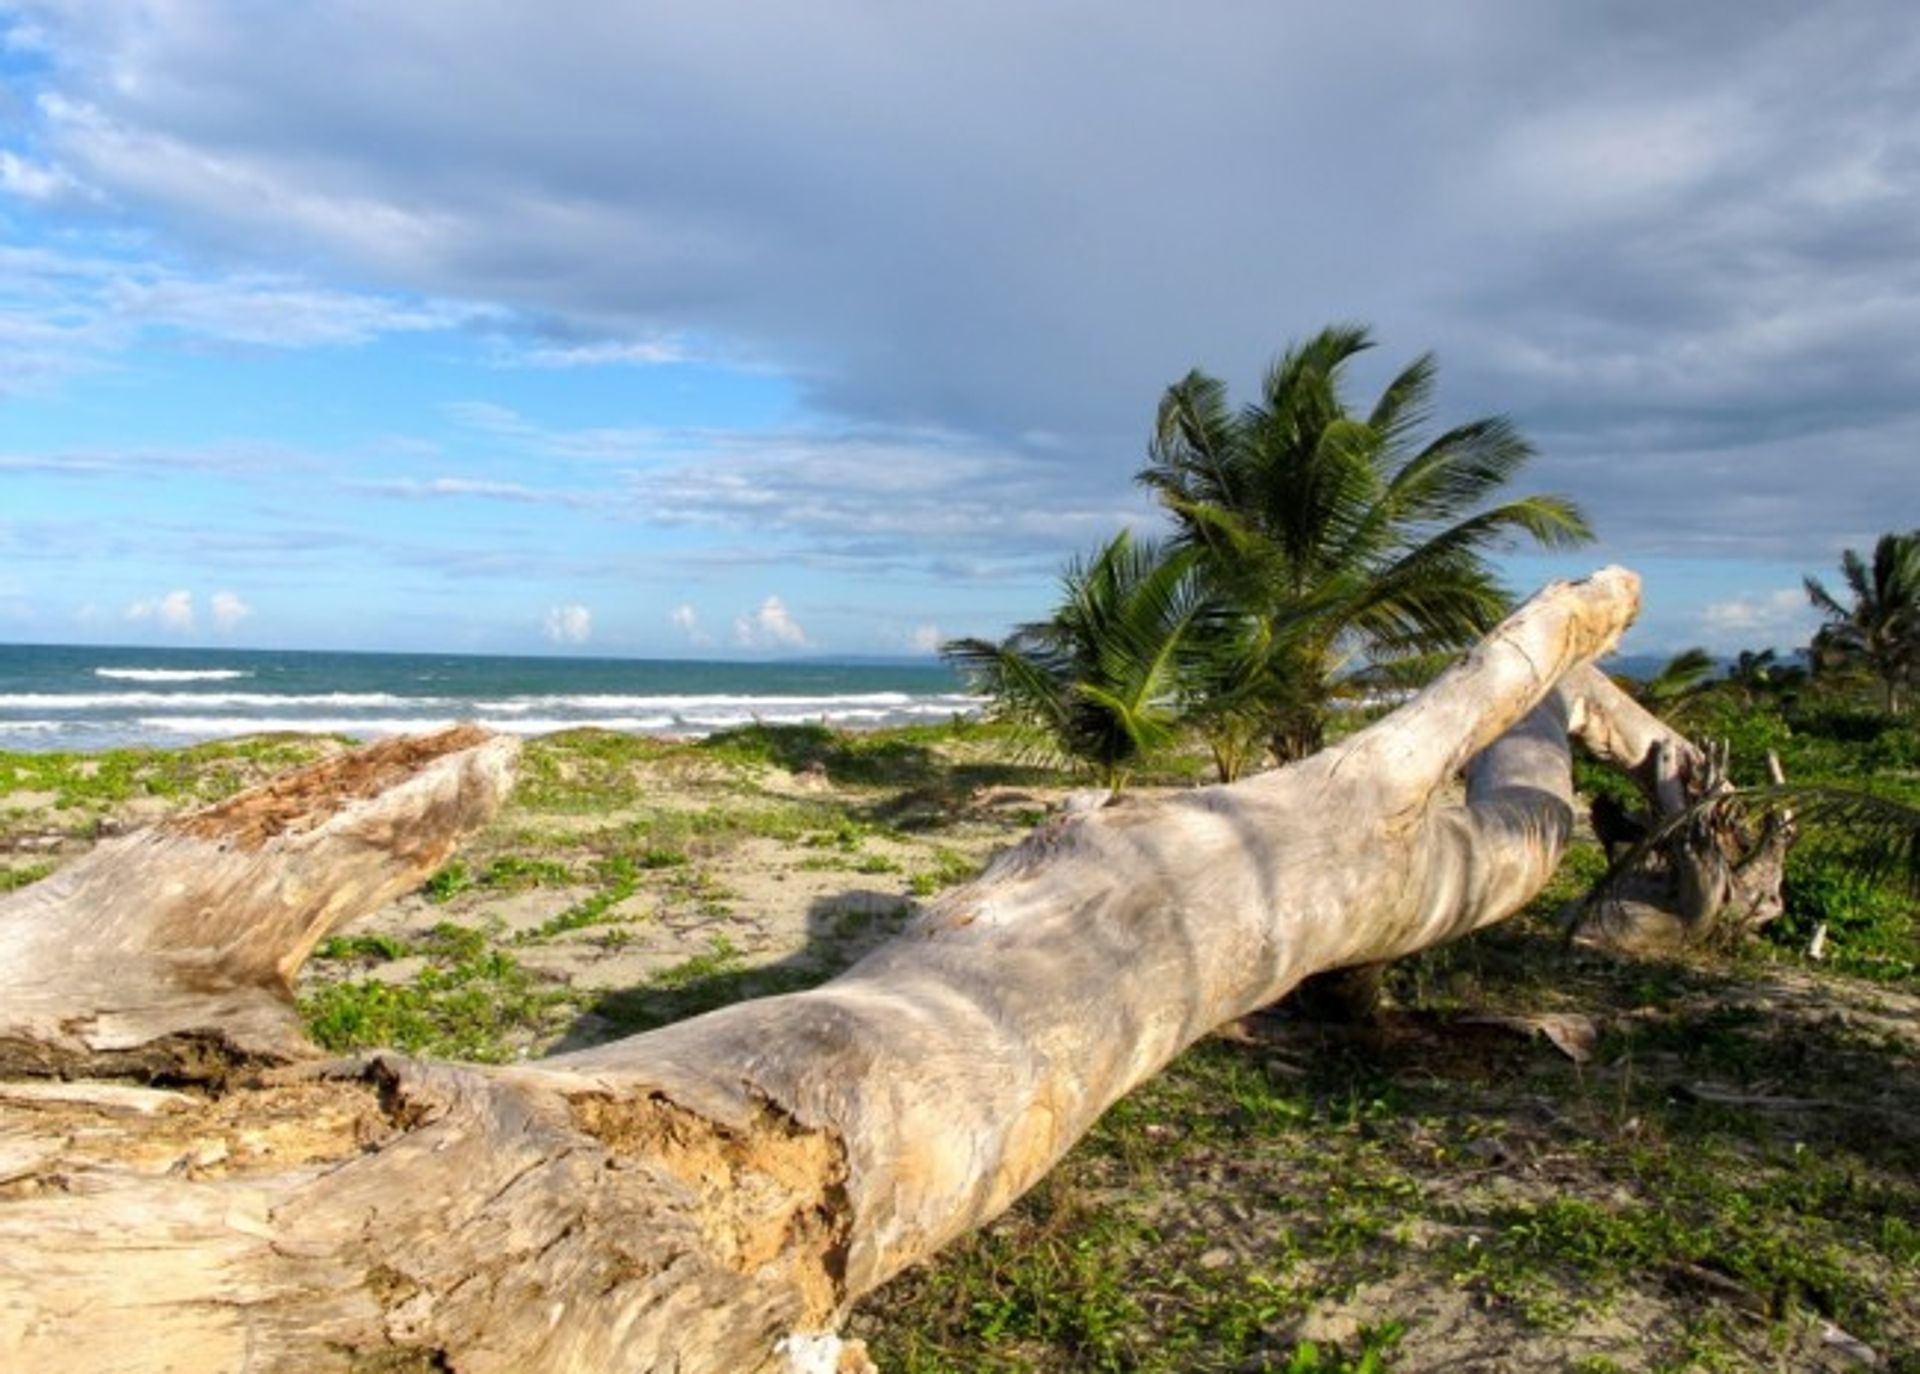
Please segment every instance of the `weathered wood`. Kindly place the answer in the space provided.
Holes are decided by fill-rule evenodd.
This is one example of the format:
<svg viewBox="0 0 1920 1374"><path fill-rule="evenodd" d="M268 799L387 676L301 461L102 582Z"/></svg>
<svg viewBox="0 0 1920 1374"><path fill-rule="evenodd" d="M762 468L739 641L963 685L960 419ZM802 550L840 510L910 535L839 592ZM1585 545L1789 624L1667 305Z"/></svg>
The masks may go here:
<svg viewBox="0 0 1920 1374"><path fill-rule="evenodd" d="M420 738L396 740L334 757L207 809L101 844L70 866L0 901L0 1074L120 1074L185 1081L223 1075L239 1065L283 1062L312 1053L292 1013L291 980L326 932L416 886L443 863L458 839L492 814L506 793L517 746L469 725Z"/></svg>
<svg viewBox="0 0 1920 1374"><path fill-rule="evenodd" d="M1310 974L1397 958L1509 916L1551 876L1572 830L1570 731L1607 732L1606 701L1577 689L1580 668L1612 645L1638 608L1637 578L1611 570L1541 592L1424 694L1333 750L1243 783L1059 817L926 911L901 937L821 989L748 1003L580 1053L501 1070L432 1065L386 1055L361 1064L281 1068L230 1084L192 1111L105 1118L96 1105L44 1103L27 1139L75 1141L38 1163L21 1153L0 1202L0 1368L670 1371L701 1374L858 1367L830 1338L853 1300L1001 1211L1049 1170L1107 1107L1210 1029L1278 998ZM317 917L280 921L279 948L241 962L287 976L311 944ZM69 1053L124 1068L113 1047L71 1034ZM42 947L0 953L0 968L48 959ZM223 1043L223 1052L257 1056L252 1034ZM164 956L151 941L112 968ZM224 1025L225 990L212 994L208 1024Z"/></svg>
<svg viewBox="0 0 1920 1374"><path fill-rule="evenodd" d="M1591 754L1631 776L1647 803L1650 829L1657 835L1690 811L1688 819L1672 827L1640 868L1610 884L1571 913L1571 929L1576 938L1622 950L1656 952L1744 936L1781 915L1785 859L1798 834L1791 810L1768 811L1755 824L1728 774L1725 743L1695 744L1650 713L1590 664L1569 675L1564 687L1573 705L1573 730ZM1779 760L1769 756L1770 780L1781 781Z"/></svg>

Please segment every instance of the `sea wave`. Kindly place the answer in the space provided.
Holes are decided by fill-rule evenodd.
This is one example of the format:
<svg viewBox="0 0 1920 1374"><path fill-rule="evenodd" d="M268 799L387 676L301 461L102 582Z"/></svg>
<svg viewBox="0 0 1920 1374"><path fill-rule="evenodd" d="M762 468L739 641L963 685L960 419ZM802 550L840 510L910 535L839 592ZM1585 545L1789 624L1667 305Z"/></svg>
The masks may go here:
<svg viewBox="0 0 1920 1374"><path fill-rule="evenodd" d="M408 697L385 693L276 694L253 692L194 692L34 693L0 694L0 710L55 710L94 711L116 709L162 710L179 707L203 710L253 708L263 709L329 707L339 709L431 709L448 707L452 699L432 697Z"/></svg>
<svg viewBox="0 0 1920 1374"><path fill-rule="evenodd" d="M250 670L230 669L176 669L123 667L96 667L93 671L95 676L102 678L156 683L173 682L232 680L254 676Z"/></svg>
<svg viewBox="0 0 1920 1374"><path fill-rule="evenodd" d="M901 691L828 695L725 694L590 694L534 695L473 701L473 708L484 713L523 714L532 711L654 711L680 715L721 711L746 712L764 717L777 713L812 715L870 709L897 710L935 710L945 713L978 709L982 699L961 693L922 697Z"/></svg>
<svg viewBox="0 0 1920 1374"><path fill-rule="evenodd" d="M812 701L782 709L767 709L763 700L755 700L751 708L625 714L557 715L553 714L482 717L478 723L495 731L522 736L535 736L585 728L691 739L756 722L777 725L822 722L829 724L875 727L951 717L958 710L943 699L917 700L907 697L901 704L887 707L857 706L827 710ZM373 737L437 730L457 724L455 717L415 715L349 716L169 715L136 717L134 727L143 734L222 738L268 730Z"/></svg>
<svg viewBox="0 0 1920 1374"><path fill-rule="evenodd" d="M427 732L449 728L461 722L453 718L399 717L324 718L312 717L263 719L255 716L165 716L139 718L135 723L140 730L208 738L222 738L270 730L314 734L342 734L361 738ZM672 730L676 723L669 717L631 717L590 720L528 719L488 723L489 728L505 733L536 735L589 726L624 732L649 733Z"/></svg>

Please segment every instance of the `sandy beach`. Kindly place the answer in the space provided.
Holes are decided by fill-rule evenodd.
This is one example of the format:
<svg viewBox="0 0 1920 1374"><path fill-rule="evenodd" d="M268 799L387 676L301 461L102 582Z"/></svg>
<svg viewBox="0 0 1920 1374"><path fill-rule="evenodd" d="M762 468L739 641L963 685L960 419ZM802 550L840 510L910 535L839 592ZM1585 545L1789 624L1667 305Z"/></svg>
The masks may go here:
<svg viewBox="0 0 1920 1374"><path fill-rule="evenodd" d="M1392 1009L1374 1027L1325 1027L1273 1012L1227 1026L1113 1109L1057 1170L999 1221L861 1302L851 1321L889 1371L1441 1370L1555 1368L1643 1373L1697 1368L1862 1369L1860 1329L1892 1352L1919 1349L1911 1092L1920 1080L1920 997L1905 988L1835 977L1786 959L1629 961L1566 947L1551 914L1598 871L1598 853L1583 845L1542 899L1519 919L1395 967ZM500 1063L629 1034L740 999L811 986L848 964L1058 806L1074 780L1008 760L992 731L964 724L865 734L754 727L695 744L583 731L528 741L509 805L429 883L324 942L297 989L310 1034L334 1052L386 1045L434 1056ZM98 842L346 747L339 739L271 735L184 750L0 757L0 889L36 881ZM1311 1346L1319 1363L1261 1363Z"/></svg>

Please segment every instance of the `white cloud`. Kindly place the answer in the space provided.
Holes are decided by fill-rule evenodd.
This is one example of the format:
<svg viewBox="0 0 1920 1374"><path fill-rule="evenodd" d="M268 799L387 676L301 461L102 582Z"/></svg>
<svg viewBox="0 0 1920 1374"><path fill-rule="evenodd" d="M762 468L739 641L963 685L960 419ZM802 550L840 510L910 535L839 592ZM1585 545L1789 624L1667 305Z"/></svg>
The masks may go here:
<svg viewBox="0 0 1920 1374"><path fill-rule="evenodd" d="M1710 603L1700 612L1699 625L1706 647L1720 652L1771 647L1797 648L1809 642L1820 620L1802 587L1777 589L1763 594Z"/></svg>
<svg viewBox="0 0 1920 1374"><path fill-rule="evenodd" d="M701 626L695 609L691 604L682 603L669 611L668 618L675 629L691 644L698 646L711 646L714 642L713 636Z"/></svg>
<svg viewBox="0 0 1920 1374"><path fill-rule="evenodd" d="M908 643L912 650L919 653L931 654L937 652L946 637L937 624L927 623L916 626L909 632Z"/></svg>
<svg viewBox="0 0 1920 1374"><path fill-rule="evenodd" d="M5 149L0 149L0 191L14 195L26 200L42 202L54 200L83 191L80 183L61 166L33 162Z"/></svg>
<svg viewBox="0 0 1920 1374"><path fill-rule="evenodd" d="M280 274L132 273L123 262L25 288L0 249L0 394L178 322L194 337L348 342L385 329L446 327L431 301L499 301L537 335L504 337L480 314L481 356L527 367L647 366L688 348L785 364L799 393L792 412L848 419L848 434L661 443L638 407L599 428L541 434L500 406L449 409L454 420L554 458L637 468L619 515L731 534L742 557L856 570L941 567L1029 573L1103 537L1148 501L1131 483L1159 388L1194 364L1225 376L1242 402L1271 353L1328 318L1373 318L1384 345L1362 374L1437 347L1447 418L1510 411L1543 449L1523 489L1569 491L1620 554L1740 555L1808 563L1909 504L1920 407L1920 29L1897 0L1862 0L1842 16L1784 5L1637 6L1630 25L1600 8L1489 0L1453 12L1401 0L1364 22L1339 7L1254 7L1232 24L1196 25L1171 7L1121 0L1093 31L1068 11L1001 1L893 13L845 0L769 12L748 44L724 8L596 6L557 26L533 7L421 4L378 26L356 6L304 8L298 29L264 37L229 3L0 4L36 16L6 34L59 60L21 64L15 183L45 189L61 174L101 189L137 236ZM1172 165L1218 196L1209 215L1140 190ZM287 273L321 263L395 293L352 296ZM924 442L904 426L931 421L980 444ZM1759 605L1719 613L1729 634ZM341 102L336 73L364 75Z"/></svg>
<svg viewBox="0 0 1920 1374"><path fill-rule="evenodd" d="M544 620L544 633L549 642L557 645L570 646L583 645L589 641L592 631L592 619L590 610L585 605L570 604L549 608Z"/></svg>
<svg viewBox="0 0 1920 1374"><path fill-rule="evenodd" d="M96 234L69 240L99 244L98 251L0 244L0 379L0 394L105 366L116 356L158 336L279 350L362 345L387 335L451 330L507 321L510 313L497 306L327 288L287 273L187 271L156 259L130 256L125 245ZM0 149L0 190L23 195L43 186L44 178Z"/></svg>
<svg viewBox="0 0 1920 1374"><path fill-rule="evenodd" d="M611 341L574 345L547 345L514 350L501 356L501 365L559 369L604 366L657 366L692 361L694 356L680 344L668 339L633 341Z"/></svg>
<svg viewBox="0 0 1920 1374"><path fill-rule="evenodd" d="M152 621L165 629L180 633L192 632L195 624L195 614L191 591L182 589L171 591L157 598L134 602L126 610L126 619L138 622Z"/></svg>
<svg viewBox="0 0 1920 1374"><path fill-rule="evenodd" d="M441 497L492 500L523 504L581 507L594 504L599 499L580 492L537 488L516 482L444 476L429 479L409 478L371 480L349 484L355 489L373 494L411 500L422 500Z"/></svg>
<svg viewBox="0 0 1920 1374"><path fill-rule="evenodd" d="M750 615L736 617L734 628L735 642L743 647L785 649L808 647L809 642L803 628L794 620L780 597L770 594L759 609Z"/></svg>
<svg viewBox="0 0 1920 1374"><path fill-rule="evenodd" d="M228 590L215 591L210 599L210 610L215 628L222 632L231 632L253 614L253 607L238 595Z"/></svg>

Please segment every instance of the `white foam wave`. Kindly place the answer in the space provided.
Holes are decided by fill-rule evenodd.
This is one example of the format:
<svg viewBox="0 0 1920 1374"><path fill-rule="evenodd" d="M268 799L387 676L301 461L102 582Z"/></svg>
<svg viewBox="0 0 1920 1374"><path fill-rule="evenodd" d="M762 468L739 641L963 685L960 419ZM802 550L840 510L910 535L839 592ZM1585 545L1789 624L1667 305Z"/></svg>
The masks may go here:
<svg viewBox="0 0 1920 1374"><path fill-rule="evenodd" d="M25 720L21 721L0 721L0 733L38 733L58 731L68 727L66 722L43 720Z"/></svg>
<svg viewBox="0 0 1920 1374"><path fill-rule="evenodd" d="M211 681L231 680L253 676L250 670L228 669L180 669L97 667L92 671L99 678L161 683L168 682Z"/></svg>
<svg viewBox="0 0 1920 1374"><path fill-rule="evenodd" d="M531 710L630 711L661 711L673 713L727 709L764 712L797 709L815 711L859 707L905 707L922 700L949 700L963 704L954 709L966 709L975 699L962 696L919 698L901 691L858 694L821 695L717 694L606 694L532 695L493 700L475 700L475 709L486 712L519 713Z"/></svg>
<svg viewBox="0 0 1920 1374"><path fill-rule="evenodd" d="M258 733L266 730L365 737L432 732L460 723L451 718L402 717L340 718L309 717L264 719L256 716L165 716L140 718L136 724L141 730L209 738ZM537 736L586 726L631 733L653 733L673 730L675 723L671 717L654 716L581 720L529 718L507 722L488 722L490 728L506 733Z"/></svg>
<svg viewBox="0 0 1920 1374"><path fill-rule="evenodd" d="M758 722L777 725L821 722L848 725L880 725L951 716L956 708L909 700L894 708L857 707L843 710L804 709L585 715L581 716L529 715L482 719L481 723L493 730L527 737L583 728L690 738ZM455 718L411 715L385 716L334 716L168 715L138 717L133 724L142 733L210 738L223 738L271 730L344 735L366 738L438 730L456 724Z"/></svg>
<svg viewBox="0 0 1920 1374"><path fill-rule="evenodd" d="M447 698L407 697L384 693L271 694L267 692L205 692L25 693L0 695L0 710L96 710L119 709L163 710L178 707L209 709L259 708L263 709L328 707L338 709L372 709L443 708L450 704Z"/></svg>
<svg viewBox="0 0 1920 1374"><path fill-rule="evenodd" d="M430 732L447 728L459 723L452 718L440 719L416 717L321 718L317 717L205 716L168 715L138 718L134 723L139 731L210 738L260 733L264 731L322 734L344 734L360 737Z"/></svg>

